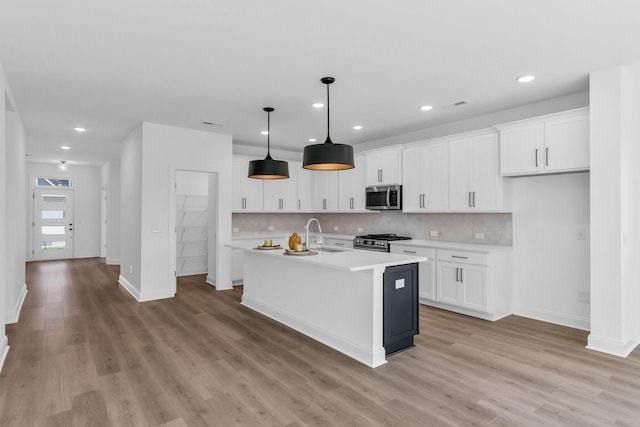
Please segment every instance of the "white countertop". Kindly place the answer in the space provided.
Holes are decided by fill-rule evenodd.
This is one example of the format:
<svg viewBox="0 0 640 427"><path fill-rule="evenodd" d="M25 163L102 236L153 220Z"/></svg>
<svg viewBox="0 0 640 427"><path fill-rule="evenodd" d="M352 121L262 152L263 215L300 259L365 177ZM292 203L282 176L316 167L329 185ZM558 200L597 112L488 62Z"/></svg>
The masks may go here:
<svg viewBox="0 0 640 427"><path fill-rule="evenodd" d="M413 240L394 241L390 243L395 246L410 247L431 248L439 249L462 250L475 252L488 253L497 251L512 250L512 246L491 245L460 243L443 241L427 240L423 240L411 239Z"/></svg>
<svg viewBox="0 0 640 427"><path fill-rule="evenodd" d="M258 242L234 242L226 246L234 249L238 249L253 253L257 253L264 256L287 258L293 261L343 270L348 271L360 271L399 265L415 263L428 261L428 257L422 256L399 254L362 250L348 250L327 253L320 250L318 255L299 256L291 255L284 255L284 241L273 240L273 243L283 245L283 249L277 250L262 250L254 249Z"/></svg>

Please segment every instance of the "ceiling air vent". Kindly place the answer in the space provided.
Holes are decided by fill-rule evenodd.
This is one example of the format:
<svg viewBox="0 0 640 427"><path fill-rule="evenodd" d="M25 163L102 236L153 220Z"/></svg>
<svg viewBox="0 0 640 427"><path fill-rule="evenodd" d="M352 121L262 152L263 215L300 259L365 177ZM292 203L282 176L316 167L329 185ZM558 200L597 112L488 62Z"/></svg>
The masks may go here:
<svg viewBox="0 0 640 427"><path fill-rule="evenodd" d="M466 105L470 102L462 100L442 107L444 109L449 109Z"/></svg>

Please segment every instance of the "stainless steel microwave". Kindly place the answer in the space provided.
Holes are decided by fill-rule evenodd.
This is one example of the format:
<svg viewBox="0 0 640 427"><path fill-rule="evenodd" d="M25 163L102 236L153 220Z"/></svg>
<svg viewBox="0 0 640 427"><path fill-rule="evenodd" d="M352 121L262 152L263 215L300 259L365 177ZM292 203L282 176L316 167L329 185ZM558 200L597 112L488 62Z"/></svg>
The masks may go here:
<svg viewBox="0 0 640 427"><path fill-rule="evenodd" d="M382 185L380 186L368 186L366 189L366 208L372 210L402 210L402 185Z"/></svg>

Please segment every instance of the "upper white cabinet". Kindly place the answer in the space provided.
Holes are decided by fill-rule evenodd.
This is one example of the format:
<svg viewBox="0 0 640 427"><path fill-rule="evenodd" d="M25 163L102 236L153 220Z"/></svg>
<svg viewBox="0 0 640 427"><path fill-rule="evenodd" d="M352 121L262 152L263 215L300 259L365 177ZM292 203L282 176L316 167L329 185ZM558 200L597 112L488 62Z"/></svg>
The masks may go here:
<svg viewBox="0 0 640 427"><path fill-rule="evenodd" d="M338 171L315 171L313 174L314 193L313 204L313 212L334 212L338 210Z"/></svg>
<svg viewBox="0 0 640 427"><path fill-rule="evenodd" d="M264 180L263 187L264 194L263 198L264 212L297 212L298 208L298 184L297 180L298 170L300 163L298 162L289 161L288 164L290 177L286 179Z"/></svg>
<svg viewBox="0 0 640 427"><path fill-rule="evenodd" d="M420 212L442 212L448 210L448 141L444 141L412 147L405 149L402 154L403 164L403 211L415 213Z"/></svg>
<svg viewBox="0 0 640 427"><path fill-rule="evenodd" d="M232 212L263 212L263 180L248 178L248 169L249 161L254 160L253 158L234 155L232 163Z"/></svg>
<svg viewBox="0 0 640 427"><path fill-rule="evenodd" d="M499 171L499 138L496 132L449 141L449 210L454 211L499 211L503 209L503 191L502 178Z"/></svg>
<svg viewBox="0 0 640 427"><path fill-rule="evenodd" d="M313 178L315 171L302 168L302 162L289 162L290 171L292 167L297 168L297 195L298 199L297 204L297 212L313 212L313 206L314 200L313 196L314 192L314 180Z"/></svg>
<svg viewBox="0 0 640 427"><path fill-rule="evenodd" d="M366 185L374 185L401 184L401 154L399 146L393 148L370 151L365 153L366 159Z"/></svg>
<svg viewBox="0 0 640 427"><path fill-rule="evenodd" d="M355 168L346 170L342 170L338 172L338 195L339 193L338 208L340 211L349 212L366 211L365 205L366 169L364 156L360 155L355 155Z"/></svg>
<svg viewBox="0 0 640 427"><path fill-rule="evenodd" d="M588 107L574 110L496 126L500 133L500 173L505 176L524 175L585 170L589 170L589 114Z"/></svg>

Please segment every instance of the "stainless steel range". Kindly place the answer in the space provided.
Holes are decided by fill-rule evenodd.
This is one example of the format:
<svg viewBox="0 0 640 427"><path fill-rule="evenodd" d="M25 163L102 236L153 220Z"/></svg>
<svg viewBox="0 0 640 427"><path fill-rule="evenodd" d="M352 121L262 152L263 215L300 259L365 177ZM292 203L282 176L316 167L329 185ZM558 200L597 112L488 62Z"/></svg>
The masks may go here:
<svg viewBox="0 0 640 427"><path fill-rule="evenodd" d="M361 249L378 251L383 252L390 252L390 242L400 240L410 240L411 237L398 236L395 234L368 234L370 235L356 236L353 242L354 249Z"/></svg>

